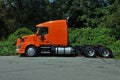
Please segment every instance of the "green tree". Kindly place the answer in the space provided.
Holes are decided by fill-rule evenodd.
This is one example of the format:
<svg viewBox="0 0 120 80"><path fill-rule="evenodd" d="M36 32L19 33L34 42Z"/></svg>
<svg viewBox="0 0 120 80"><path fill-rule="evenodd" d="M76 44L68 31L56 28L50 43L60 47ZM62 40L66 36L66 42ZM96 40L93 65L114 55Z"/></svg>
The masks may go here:
<svg viewBox="0 0 120 80"><path fill-rule="evenodd" d="M0 33L1 31L0 36L0 41L2 37L3 39L5 35L6 36L8 34L7 30L9 29L5 26L5 20L6 12L4 8L3 7L3 2L4 1L0 0Z"/></svg>
<svg viewBox="0 0 120 80"><path fill-rule="evenodd" d="M4 18L4 22L0 21L3 23L4 23L7 29L8 33L12 33L18 28L24 26L26 26L33 30L34 30L34 27L33 26L37 25L36 24L50 20L59 19L63 19L64 13L65 15L66 7L66 1L62 0L53 0L55 1L51 3L51 2L48 1L50 0L8 0L4 1L4 8L6 12L6 14Z"/></svg>

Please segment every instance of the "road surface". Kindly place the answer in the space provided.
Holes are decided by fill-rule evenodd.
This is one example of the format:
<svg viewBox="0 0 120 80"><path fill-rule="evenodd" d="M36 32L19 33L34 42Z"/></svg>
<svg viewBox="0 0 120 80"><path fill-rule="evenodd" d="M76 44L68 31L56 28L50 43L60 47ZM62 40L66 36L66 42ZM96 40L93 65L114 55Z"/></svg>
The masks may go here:
<svg viewBox="0 0 120 80"><path fill-rule="evenodd" d="M110 59L94 58L76 57L32 57L27 57L9 56L5 56L7 57L2 56L1 58L0 56L0 80L120 80L120 61L118 60Z"/></svg>

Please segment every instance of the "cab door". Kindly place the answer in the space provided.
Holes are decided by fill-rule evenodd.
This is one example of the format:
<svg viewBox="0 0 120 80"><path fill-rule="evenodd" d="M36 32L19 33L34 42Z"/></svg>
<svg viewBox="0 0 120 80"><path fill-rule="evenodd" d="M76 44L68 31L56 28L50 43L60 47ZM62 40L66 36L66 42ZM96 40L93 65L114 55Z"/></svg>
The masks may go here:
<svg viewBox="0 0 120 80"><path fill-rule="evenodd" d="M49 46L50 45L49 38L49 28L47 27L39 27L38 30L38 35L37 42L39 42L40 46Z"/></svg>

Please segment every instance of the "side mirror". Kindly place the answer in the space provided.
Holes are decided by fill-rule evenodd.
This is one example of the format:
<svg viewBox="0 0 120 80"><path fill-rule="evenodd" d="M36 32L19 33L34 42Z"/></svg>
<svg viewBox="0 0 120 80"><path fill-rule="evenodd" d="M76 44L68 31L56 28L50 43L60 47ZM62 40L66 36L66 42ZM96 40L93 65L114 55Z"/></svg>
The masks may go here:
<svg viewBox="0 0 120 80"><path fill-rule="evenodd" d="M41 39L43 42L44 40L45 39L43 34L36 33L36 36L41 36L40 40Z"/></svg>
<svg viewBox="0 0 120 80"><path fill-rule="evenodd" d="M44 41L45 39L45 35L48 34L48 27L41 27L39 28L38 29L36 35L39 36L41 36L41 40Z"/></svg>
<svg viewBox="0 0 120 80"><path fill-rule="evenodd" d="M36 36L39 36L38 32L37 31Z"/></svg>
<svg viewBox="0 0 120 80"><path fill-rule="evenodd" d="M41 34L41 40L44 41L45 39L44 35Z"/></svg>

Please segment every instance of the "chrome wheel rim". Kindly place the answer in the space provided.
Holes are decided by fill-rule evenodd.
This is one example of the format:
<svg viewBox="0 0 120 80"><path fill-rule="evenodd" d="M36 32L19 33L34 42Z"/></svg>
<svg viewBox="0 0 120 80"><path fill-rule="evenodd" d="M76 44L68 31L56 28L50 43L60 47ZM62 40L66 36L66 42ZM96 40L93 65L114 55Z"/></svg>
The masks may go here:
<svg viewBox="0 0 120 80"><path fill-rule="evenodd" d="M102 52L102 54L104 57L108 57L110 53L108 52L110 51L106 50Z"/></svg>
<svg viewBox="0 0 120 80"><path fill-rule="evenodd" d="M94 57L95 53L93 49L88 51L88 55L92 57L93 55Z"/></svg>
<svg viewBox="0 0 120 80"><path fill-rule="evenodd" d="M34 55L36 52L34 48L28 48L27 53L28 56L34 56Z"/></svg>

